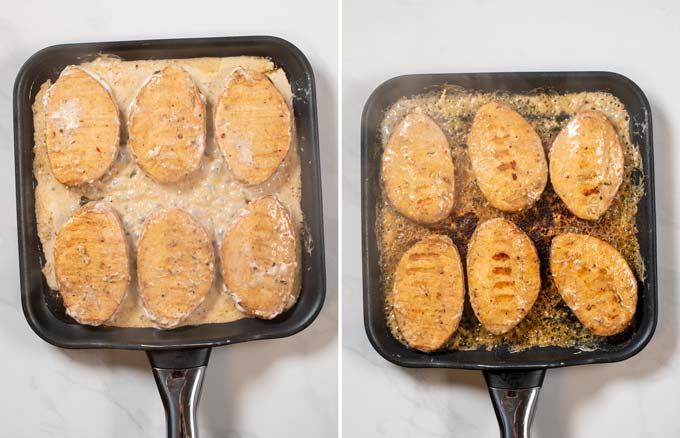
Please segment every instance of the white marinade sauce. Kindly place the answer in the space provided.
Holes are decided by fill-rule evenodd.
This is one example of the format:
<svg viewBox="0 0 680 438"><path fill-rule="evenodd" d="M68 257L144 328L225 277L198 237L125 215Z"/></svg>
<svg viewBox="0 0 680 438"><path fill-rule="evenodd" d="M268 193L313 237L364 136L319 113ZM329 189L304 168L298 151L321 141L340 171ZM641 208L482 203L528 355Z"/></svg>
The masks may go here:
<svg viewBox="0 0 680 438"><path fill-rule="evenodd" d="M106 325L122 327L151 327L155 326L144 314L139 295L135 270L137 245L143 223L148 214L160 207L180 207L192 214L205 228L215 245L217 257L225 228L231 219L247 202L272 193L288 208L299 232L302 226L300 164L295 135L286 158L271 178L261 185L249 186L239 182L233 177L214 142L212 119L215 102L223 90L224 82L234 68L239 66L267 74L292 109L292 91L284 71L276 68L269 59L254 57L204 58L173 60L125 61L110 57L101 57L93 61L81 64L82 68L100 78L110 90L121 113L121 148L118 158L108 173L100 181L78 188L69 188L59 183L51 173L45 143L45 127L44 96L51 83L43 83L33 105L34 123L34 173L37 183L35 190L37 226L45 257L43 272L51 289L58 290L54 269L54 246L57 234L61 227L79 207L82 195L90 200L103 199L111 203L120 216L128 237L131 254L133 276L127 296L116 314ZM136 163L127 144L127 119L130 105L143 83L151 74L168 65L179 65L189 73L206 99L208 116L206 149L198 170L180 183L165 185L152 180ZM223 290L221 277L217 268L214 283L204 303L179 326L233 321L247 316L237 310L232 300Z"/></svg>

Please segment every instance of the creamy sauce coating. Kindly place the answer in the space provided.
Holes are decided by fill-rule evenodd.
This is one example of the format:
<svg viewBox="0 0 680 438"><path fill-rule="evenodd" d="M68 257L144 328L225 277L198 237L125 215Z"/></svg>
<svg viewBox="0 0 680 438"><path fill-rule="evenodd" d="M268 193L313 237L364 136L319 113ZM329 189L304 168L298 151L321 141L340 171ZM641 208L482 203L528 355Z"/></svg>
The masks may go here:
<svg viewBox="0 0 680 438"><path fill-rule="evenodd" d="M51 81L43 83L33 106L35 134L34 158L34 173L37 183L35 190L38 231L45 257L43 272L51 289L58 290L54 272L54 245L59 229L79 207L81 201L102 199L111 203L120 216L128 237L131 250L133 274L130 289L125 300L115 315L106 325L125 327L153 327L153 323L145 316L139 296L134 268L138 241L145 217L158 208L181 207L194 216L205 228L213 242L217 257L225 228L235 214L250 201L269 194L275 195L287 207L298 230L302 228L302 214L300 204L300 162L294 135L289 153L274 175L262 185L248 186L237 181L229 170L214 142L212 121L215 103L229 74L239 66L267 74L292 109L292 90L284 71L265 58L244 57L125 61L112 57L102 57L79 65L99 77L111 92L121 112L121 152L110 170L100 181L78 188L69 188L59 183L51 173L45 145L45 114L43 100ZM127 119L132 101L140 88L150 75L168 65L179 65L191 75L207 102L208 132L205 153L198 170L178 184L162 184L155 181L143 172L136 163L127 144ZM233 300L223 290L221 277L216 275L210 291L201 306L179 325L192 325L234 321L246 316L235 307Z"/></svg>

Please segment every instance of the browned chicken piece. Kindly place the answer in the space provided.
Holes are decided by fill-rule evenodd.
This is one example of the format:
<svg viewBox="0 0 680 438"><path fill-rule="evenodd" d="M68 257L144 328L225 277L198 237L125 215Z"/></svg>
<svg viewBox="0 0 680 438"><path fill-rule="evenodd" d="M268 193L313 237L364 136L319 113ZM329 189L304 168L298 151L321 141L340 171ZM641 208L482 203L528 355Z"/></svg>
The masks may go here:
<svg viewBox="0 0 680 438"><path fill-rule="evenodd" d="M463 271L458 250L448 237L440 235L432 235L423 239L410 248L400 259L395 273L392 297L394 315L398 329L404 339L412 348L425 352L432 352L443 347L456 330L462 315L465 291Z"/></svg>
<svg viewBox="0 0 680 438"><path fill-rule="evenodd" d="M217 101L214 120L216 141L231 171L238 180L251 185L263 183L275 173L290 149L292 136L292 118L290 110L282 95L267 76L256 71L239 68L235 69L227 80L224 90Z"/></svg>
<svg viewBox="0 0 680 438"><path fill-rule="evenodd" d="M596 220L609 208L623 180L624 158L622 146L616 130L602 112L593 110L578 112L560 132L554 140L550 153L550 178L555 191L573 214L582 219Z"/></svg>
<svg viewBox="0 0 680 438"><path fill-rule="evenodd" d="M206 132L206 106L201 93L189 74L182 68L175 66L169 66L152 74L146 81L137 94L130 108L130 113L128 122L129 142L137 162L144 171L154 179L162 183L172 183L182 180L197 169L205 150Z"/></svg>
<svg viewBox="0 0 680 438"><path fill-rule="evenodd" d="M539 258L534 244L524 232L511 222L501 218L495 218L478 225L469 243L467 258L467 267L468 289L472 307L478 319L490 333L497 335L504 334L512 329L527 315L537 298L541 287Z"/></svg>
<svg viewBox="0 0 680 438"><path fill-rule="evenodd" d="M226 290L233 299L239 309L248 314L263 319L271 319L288 309L296 302L300 289L299 272L298 272L300 252L297 232L287 209L274 196L266 196L251 202L239 212L226 229L221 250L221 270Z"/></svg>
<svg viewBox="0 0 680 438"><path fill-rule="evenodd" d="M637 280L625 259L613 246L597 238L582 234L566 233L553 238L550 253L550 269L557 288L563 299L582 323L594 334L600 336L611 336L624 330L629 324L635 314L637 302Z"/></svg>
<svg viewBox="0 0 680 438"><path fill-rule="evenodd" d="M126 236L118 216L108 203L99 201L85 204L64 224L57 236L55 247L55 272L60 294L63 299L67 314L80 323L97 326L111 319L126 295L130 279L130 264Z"/></svg>
<svg viewBox="0 0 680 438"><path fill-rule="evenodd" d="M491 102L482 106L476 114L468 138L468 152L477 184L484 196L493 207L506 212L518 212L531 206L539 199L545 187L548 176L548 168L541 140L531 125L507 104L500 102Z"/></svg>
<svg viewBox="0 0 680 438"><path fill-rule="evenodd" d="M438 125L428 115L412 113L405 116L403 120L397 125L384 150L382 158L382 178L387 196L394 208L407 218L422 224L431 224L443 220L450 214L454 204L454 166L448 140Z"/></svg>
<svg viewBox="0 0 680 438"><path fill-rule="evenodd" d="M46 147L52 173L59 182L68 186L77 186L96 181L104 175L117 157L119 146L120 125L118 109L110 93L103 83L78 66L67 66L58 79L47 92L45 98L45 123Z"/></svg>
<svg viewBox="0 0 680 438"><path fill-rule="evenodd" d="M203 302L211 287L214 277L214 250L210 239L201 224L184 210L177 208L156 210L145 221L139 241L137 265L138 285L145 313L149 319L158 325L167 328L175 326L187 317Z"/></svg>

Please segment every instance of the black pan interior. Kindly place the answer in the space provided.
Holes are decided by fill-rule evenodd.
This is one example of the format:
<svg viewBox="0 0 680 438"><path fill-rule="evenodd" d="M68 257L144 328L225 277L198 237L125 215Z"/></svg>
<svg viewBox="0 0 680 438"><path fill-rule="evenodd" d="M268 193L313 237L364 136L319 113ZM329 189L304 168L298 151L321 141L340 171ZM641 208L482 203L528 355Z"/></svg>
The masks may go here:
<svg viewBox="0 0 680 438"><path fill-rule="evenodd" d="M23 65L16 79L14 91L15 165L22 303L27 320L35 332L45 340L55 345L68 348L93 348L158 349L204 347L261 339L289 336L303 329L313 321L322 307L325 295L325 269L315 85L311 65L299 49L287 41L275 37L259 36L72 44L49 47L35 54ZM63 305L54 299L41 272L43 255L37 232L35 213L33 166L33 121L31 105L40 85L47 79L55 80L65 66L93 59L102 53L114 55L126 60L237 56L246 55L267 57L285 70L293 91L293 104L301 163L302 195L301 204L305 223L302 238L312 242L312 252L302 251L302 291L299 300L293 309L270 321L249 318L230 323L210 324L173 329L94 327L79 325L65 314Z"/></svg>
<svg viewBox="0 0 680 438"><path fill-rule="evenodd" d="M655 329L657 317L656 229L655 214L651 111L645 95L637 85L623 75L607 72L550 72L546 73L490 73L409 75L393 78L380 85L369 98L364 108L361 131L362 151L362 209L364 320L369 339L376 350L386 359L400 366L480 369L525 369L555 367L624 360L639 352L649 341ZM584 351L577 348L536 347L513 353L506 347L468 351L444 351L433 354L426 354L406 347L393 337L387 325L384 307L384 292L380 285L379 255L375 230L377 207L380 199L380 163L381 157L380 126L386 110L401 97L425 93L440 88L445 85L456 85L467 89L491 92L527 93L543 89L560 93L587 91L608 91L620 99L630 115L631 141L640 147L645 178L645 193L640 201L637 215L638 237L641 252L647 271L647 278L638 284L639 296L636 314L636 329L627 335L608 338L596 351Z"/></svg>

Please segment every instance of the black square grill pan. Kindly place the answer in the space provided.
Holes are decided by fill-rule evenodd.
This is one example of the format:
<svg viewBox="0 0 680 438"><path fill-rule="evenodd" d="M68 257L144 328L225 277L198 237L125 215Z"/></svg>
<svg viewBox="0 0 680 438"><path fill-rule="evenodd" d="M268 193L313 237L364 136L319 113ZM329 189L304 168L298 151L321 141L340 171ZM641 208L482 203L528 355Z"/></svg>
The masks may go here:
<svg viewBox="0 0 680 438"><path fill-rule="evenodd" d="M33 330L48 343L65 348L98 348L146 350L165 406L169 437L197 437L196 412L204 373L212 347L255 340L290 336L306 328L317 316L323 305L325 293L325 272L316 98L312 67L302 52L289 42L275 37L254 36L91 43L60 45L41 50L28 59L17 75L14 90L14 120L17 215L22 303L26 319ZM174 329L95 327L80 325L66 315L62 304L55 301L41 271L43 256L36 226L33 167L33 118L31 106L41 84L48 79L55 81L64 67L93 59L102 54L114 55L126 60L240 56L247 55L269 58L286 72L293 91L293 109L301 163L302 196L301 201L304 223L301 239L312 242L311 252L302 251L302 288L299 300L291 310L270 321L249 318L229 323L209 324Z"/></svg>
<svg viewBox="0 0 680 438"><path fill-rule="evenodd" d="M545 72L541 73L491 73L407 75L390 79L379 86L369 98L364 108L361 131L362 153L362 211L364 320L368 338L379 354L389 361L400 366L419 368L453 368L483 370L503 437L528 437L540 388L547 368L622 361L641 351L653 336L657 319L656 237L651 109L645 95L637 85L623 75L607 72ZM384 302L385 293L380 284L379 253L376 232L376 209L381 199L380 165L382 152L380 126L386 110L401 97L426 93L448 85L488 92L530 93L536 90L554 91L560 94L587 91L607 91L619 98L630 115L630 134L632 142L639 147L643 163L645 192L639 203L637 213L638 239L647 274L645 280L638 283L639 295L635 317L635 330L628 330L624 336L607 338L594 351L585 351L578 348L536 347L512 353L507 346L469 351L444 351L428 354L408 348L393 337L387 325Z"/></svg>

